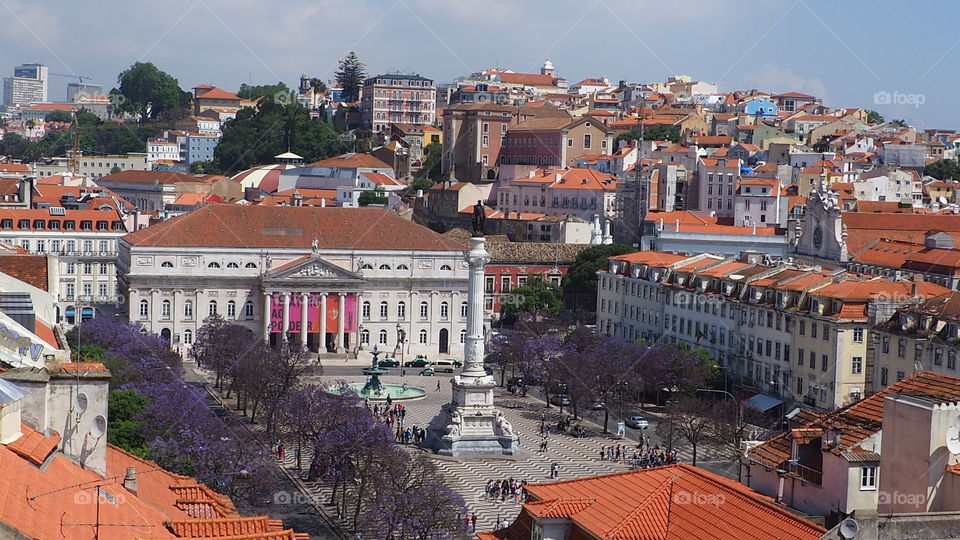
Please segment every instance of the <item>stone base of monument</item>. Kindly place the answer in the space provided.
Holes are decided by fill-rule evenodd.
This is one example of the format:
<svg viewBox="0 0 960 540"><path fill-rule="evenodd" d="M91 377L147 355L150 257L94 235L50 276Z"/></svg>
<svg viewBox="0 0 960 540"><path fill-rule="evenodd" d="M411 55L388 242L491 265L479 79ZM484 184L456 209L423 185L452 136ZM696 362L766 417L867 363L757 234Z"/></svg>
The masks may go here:
<svg viewBox="0 0 960 540"><path fill-rule="evenodd" d="M439 455L454 457L503 455L513 456L519 453L519 439L507 422L505 427L504 420L497 411L483 410L473 410L456 407L448 403L428 427L426 445Z"/></svg>

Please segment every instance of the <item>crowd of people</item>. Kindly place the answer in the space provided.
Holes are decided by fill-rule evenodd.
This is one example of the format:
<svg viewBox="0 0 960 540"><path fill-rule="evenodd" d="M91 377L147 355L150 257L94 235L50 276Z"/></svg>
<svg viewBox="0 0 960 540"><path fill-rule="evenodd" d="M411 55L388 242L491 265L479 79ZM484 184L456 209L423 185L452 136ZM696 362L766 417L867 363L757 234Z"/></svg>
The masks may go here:
<svg viewBox="0 0 960 540"><path fill-rule="evenodd" d="M424 442L426 438L426 430L417 426L405 426L406 410L403 404L393 404L389 398L385 404L374 404L371 408L369 400L365 400L364 405L375 417L395 430L395 442L402 444L420 444Z"/></svg>
<svg viewBox="0 0 960 540"><path fill-rule="evenodd" d="M677 451L667 451L656 445L648 445L642 440L631 453L626 445L601 446L600 457L601 461L622 462L629 462L632 469L657 467L677 463Z"/></svg>
<svg viewBox="0 0 960 540"><path fill-rule="evenodd" d="M503 480L489 480L485 487L486 497L490 500L503 502L512 501L518 503L522 503L526 501L526 490L527 480L516 480L511 478Z"/></svg>

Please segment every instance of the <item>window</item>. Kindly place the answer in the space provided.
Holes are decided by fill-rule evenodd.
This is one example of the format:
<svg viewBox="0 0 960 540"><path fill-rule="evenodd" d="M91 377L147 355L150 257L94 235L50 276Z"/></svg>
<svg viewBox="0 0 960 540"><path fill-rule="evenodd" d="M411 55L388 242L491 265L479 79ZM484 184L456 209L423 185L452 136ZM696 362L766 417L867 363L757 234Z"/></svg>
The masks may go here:
<svg viewBox="0 0 960 540"><path fill-rule="evenodd" d="M830 329L827 323L824 323L823 328L823 333L822 335L823 341L829 341L830 337L830 333L829 331Z"/></svg>
<svg viewBox="0 0 960 540"><path fill-rule="evenodd" d="M877 466L862 466L860 472L860 490L875 490L877 482Z"/></svg>
<svg viewBox="0 0 960 540"><path fill-rule="evenodd" d="M366 301L364 301L362 305L362 318L365 320L369 320L370 318L371 307L370 302Z"/></svg>
<svg viewBox="0 0 960 540"><path fill-rule="evenodd" d="M360 339L361 343L365 344L369 344L370 340L370 335L369 330L363 329L360 334Z"/></svg>
<svg viewBox="0 0 960 540"><path fill-rule="evenodd" d="M449 318L449 306L448 302L445 301L440 303L440 316L442 320L445 320Z"/></svg>
<svg viewBox="0 0 960 540"><path fill-rule="evenodd" d="M168 261L165 261L161 263L161 267L164 268L173 268L173 263Z"/></svg>
<svg viewBox="0 0 960 540"><path fill-rule="evenodd" d="M818 328L818 326L816 322L812 322L810 328L810 337L813 338L817 338Z"/></svg>
<svg viewBox="0 0 960 540"><path fill-rule="evenodd" d="M166 320L170 318L171 314L171 304L169 300L163 300L161 307L161 318Z"/></svg>
<svg viewBox="0 0 960 540"><path fill-rule="evenodd" d="M193 342L193 334L192 330L188 329L185 329L183 335L183 344L186 345L191 345Z"/></svg>
<svg viewBox="0 0 960 540"><path fill-rule="evenodd" d="M420 311L419 315L421 320L426 320L429 315L429 307L428 302L424 301L420 303Z"/></svg>
<svg viewBox="0 0 960 540"><path fill-rule="evenodd" d="M107 284L105 283L99 283L98 286L98 296L103 297L107 296L108 292Z"/></svg>
<svg viewBox="0 0 960 540"><path fill-rule="evenodd" d="M146 299L142 299L139 304L139 317L142 319L147 319L149 315L149 303Z"/></svg>
<svg viewBox="0 0 960 540"><path fill-rule="evenodd" d="M252 320L254 317L254 303L250 300L246 300L244 308L244 315L247 320Z"/></svg>
<svg viewBox="0 0 960 540"><path fill-rule="evenodd" d="M591 148L592 137L591 134L584 134L583 137L583 148L587 149Z"/></svg>
<svg viewBox="0 0 960 540"><path fill-rule="evenodd" d="M235 301L231 300L227 302L227 319L236 319L236 305Z"/></svg>
<svg viewBox="0 0 960 540"><path fill-rule="evenodd" d="M231 262L226 265L226 268L238 269L239 267L239 265L235 262Z"/></svg>
<svg viewBox="0 0 960 540"><path fill-rule="evenodd" d="M191 320L193 317L193 302L190 300L186 300L184 304L184 319Z"/></svg>
<svg viewBox="0 0 960 540"><path fill-rule="evenodd" d="M221 266L219 263L215 262L212 262L208 264L208 268L221 268Z"/></svg>
<svg viewBox="0 0 960 540"><path fill-rule="evenodd" d="M66 274L74 274L75 272L75 263L69 262L71 263L67 263L66 268Z"/></svg>
<svg viewBox="0 0 960 540"><path fill-rule="evenodd" d="M864 333L864 329L862 328L854 328L853 333L853 341L856 343L862 343L863 341Z"/></svg>
<svg viewBox="0 0 960 540"><path fill-rule="evenodd" d="M805 335L806 331L806 323L804 320L800 320L799 323L798 332L799 330L799 335Z"/></svg>
<svg viewBox="0 0 960 540"><path fill-rule="evenodd" d="M446 264L444 264L440 266L440 270L443 271L452 271L452 267Z"/></svg>
<svg viewBox="0 0 960 540"><path fill-rule="evenodd" d="M827 371L828 367L828 356L827 354L823 354L821 360L821 371Z"/></svg>
<svg viewBox="0 0 960 540"><path fill-rule="evenodd" d="M884 367L881 368L880 384L885 388L888 384L888 368Z"/></svg>
<svg viewBox="0 0 960 540"><path fill-rule="evenodd" d="M388 335L387 330L383 329L379 331L379 343L383 345L387 344Z"/></svg>
<svg viewBox="0 0 960 540"><path fill-rule="evenodd" d="M388 315L388 304L385 300L380 303L379 310L379 316L381 320L386 319L387 319Z"/></svg>
<svg viewBox="0 0 960 540"><path fill-rule="evenodd" d="M409 268L407 265L403 264L399 264L396 268L398 270L409 270Z"/></svg>
<svg viewBox="0 0 960 540"><path fill-rule="evenodd" d="M511 285L511 278L508 274L507 276L501 276L501 293L505 293L510 291Z"/></svg>
<svg viewBox="0 0 960 540"><path fill-rule="evenodd" d="M459 343L464 344L465 342L466 332L465 330L461 330L459 339L460 339Z"/></svg>
<svg viewBox="0 0 960 540"><path fill-rule="evenodd" d="M217 316L218 310L217 306L217 302L215 300L211 300L208 305L208 315L209 317L213 317Z"/></svg>
<svg viewBox="0 0 960 540"><path fill-rule="evenodd" d="M66 286L66 295L68 299L72 299L74 296L75 291L74 289L75 285L72 283L67 283Z"/></svg>
<svg viewBox="0 0 960 540"><path fill-rule="evenodd" d="M100 263L99 268L99 272L102 276L108 274L108 264L106 263Z"/></svg>
<svg viewBox="0 0 960 540"><path fill-rule="evenodd" d="M852 357L851 364L851 371L853 375L858 375L862 373L862 366L863 364L862 357L856 356Z"/></svg>
<svg viewBox="0 0 960 540"><path fill-rule="evenodd" d="M244 268L249 269L256 269L257 267L257 265L256 264L252 262L249 262L244 265Z"/></svg>
<svg viewBox="0 0 960 540"><path fill-rule="evenodd" d="M427 344L428 334L426 330L424 329L425 330L420 330L419 335L419 343L422 344Z"/></svg>
<svg viewBox="0 0 960 540"><path fill-rule="evenodd" d="M466 319L468 314L468 303L465 301L461 303L460 315L461 319Z"/></svg>
<svg viewBox="0 0 960 540"><path fill-rule="evenodd" d="M882 340L882 352L885 354L889 354L890 350L890 338L888 337L883 337Z"/></svg>
<svg viewBox="0 0 960 540"><path fill-rule="evenodd" d="M382 264L377 268L380 270L391 270L391 267L387 264Z"/></svg>
<svg viewBox="0 0 960 540"><path fill-rule="evenodd" d="M956 354L954 350L948 351L947 364L947 368L951 370L956 370Z"/></svg>
<svg viewBox="0 0 960 540"><path fill-rule="evenodd" d="M406 310L406 306L404 301L400 301L397 305L397 318L400 320L405 320Z"/></svg>
<svg viewBox="0 0 960 540"><path fill-rule="evenodd" d="M898 357L901 358L905 358L906 352L906 340L902 338L898 340Z"/></svg>

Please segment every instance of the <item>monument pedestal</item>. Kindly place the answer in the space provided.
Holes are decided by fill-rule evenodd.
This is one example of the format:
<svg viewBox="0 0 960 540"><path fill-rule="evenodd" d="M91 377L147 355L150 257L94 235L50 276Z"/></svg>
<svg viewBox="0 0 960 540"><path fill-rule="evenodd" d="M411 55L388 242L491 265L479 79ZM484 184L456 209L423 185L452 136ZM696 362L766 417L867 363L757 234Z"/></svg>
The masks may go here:
<svg viewBox="0 0 960 540"><path fill-rule="evenodd" d="M427 444L439 454L454 457L472 455L516 455L519 451L518 436L514 433L511 425L502 414L493 407L493 390L496 385L493 377L485 374L481 376L456 376L452 382L453 401L445 406L429 428Z"/></svg>

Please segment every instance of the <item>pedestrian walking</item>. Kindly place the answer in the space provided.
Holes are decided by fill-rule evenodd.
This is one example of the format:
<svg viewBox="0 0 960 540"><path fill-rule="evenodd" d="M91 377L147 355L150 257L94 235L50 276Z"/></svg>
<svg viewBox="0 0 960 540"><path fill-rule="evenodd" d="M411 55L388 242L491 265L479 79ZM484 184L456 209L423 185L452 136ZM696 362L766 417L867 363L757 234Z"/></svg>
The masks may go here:
<svg viewBox="0 0 960 540"><path fill-rule="evenodd" d="M471 526L471 520L469 515L468 515L464 517L465 522L465 526L467 530L469 530Z"/></svg>
<svg viewBox="0 0 960 540"><path fill-rule="evenodd" d="M436 387L436 391L439 392L441 391L441 384L439 380L438 379Z"/></svg>
<svg viewBox="0 0 960 540"><path fill-rule="evenodd" d="M501 516L498 514L495 527L495 530L499 530L501 527Z"/></svg>
<svg viewBox="0 0 960 540"><path fill-rule="evenodd" d="M473 512L470 519L472 526L472 531L476 533L476 527L477 519L478 519L476 514L477 513Z"/></svg>

